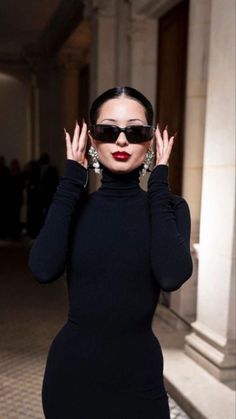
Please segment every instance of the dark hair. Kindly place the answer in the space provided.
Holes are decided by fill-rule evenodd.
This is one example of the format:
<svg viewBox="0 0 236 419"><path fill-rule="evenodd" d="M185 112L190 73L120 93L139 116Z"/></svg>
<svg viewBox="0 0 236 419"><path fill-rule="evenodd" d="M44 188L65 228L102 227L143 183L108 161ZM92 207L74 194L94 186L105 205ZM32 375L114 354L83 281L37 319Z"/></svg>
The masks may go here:
<svg viewBox="0 0 236 419"><path fill-rule="evenodd" d="M107 101L111 99L117 98L123 95L139 102L144 108L148 124L151 125L153 124L153 109L152 105L148 99L140 92L132 87L125 86L123 87L115 87L108 90L103 93L96 98L92 104L90 110L90 123L95 125L98 118L100 109L103 104Z"/></svg>

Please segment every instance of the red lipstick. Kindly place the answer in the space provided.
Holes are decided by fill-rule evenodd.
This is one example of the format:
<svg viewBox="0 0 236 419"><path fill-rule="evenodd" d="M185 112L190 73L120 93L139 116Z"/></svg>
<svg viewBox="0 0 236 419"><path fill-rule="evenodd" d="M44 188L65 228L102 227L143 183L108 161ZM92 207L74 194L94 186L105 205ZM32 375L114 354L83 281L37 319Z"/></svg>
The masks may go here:
<svg viewBox="0 0 236 419"><path fill-rule="evenodd" d="M126 161L130 158L130 154L122 151L118 151L111 154L113 155L113 156L116 160L121 161Z"/></svg>

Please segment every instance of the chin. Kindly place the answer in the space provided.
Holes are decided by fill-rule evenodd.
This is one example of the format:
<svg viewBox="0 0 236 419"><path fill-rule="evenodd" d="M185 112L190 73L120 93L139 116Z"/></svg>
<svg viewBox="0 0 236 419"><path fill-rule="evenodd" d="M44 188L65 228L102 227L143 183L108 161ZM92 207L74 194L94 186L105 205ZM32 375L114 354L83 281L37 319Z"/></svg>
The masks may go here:
<svg viewBox="0 0 236 419"><path fill-rule="evenodd" d="M136 163L127 161L128 162L112 162L109 164L106 163L108 162L102 162L103 165L107 168L113 172L118 173L128 173L132 171L138 167L143 163L137 162Z"/></svg>

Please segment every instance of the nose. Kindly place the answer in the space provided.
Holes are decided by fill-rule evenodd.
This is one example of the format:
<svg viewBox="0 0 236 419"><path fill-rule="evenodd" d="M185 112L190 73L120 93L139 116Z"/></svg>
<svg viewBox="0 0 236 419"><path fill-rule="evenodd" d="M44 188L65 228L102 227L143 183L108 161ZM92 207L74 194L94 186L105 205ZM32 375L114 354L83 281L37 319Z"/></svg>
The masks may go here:
<svg viewBox="0 0 236 419"><path fill-rule="evenodd" d="M120 132L120 133L116 141L116 144L120 146L125 146L129 144L125 134L124 132Z"/></svg>

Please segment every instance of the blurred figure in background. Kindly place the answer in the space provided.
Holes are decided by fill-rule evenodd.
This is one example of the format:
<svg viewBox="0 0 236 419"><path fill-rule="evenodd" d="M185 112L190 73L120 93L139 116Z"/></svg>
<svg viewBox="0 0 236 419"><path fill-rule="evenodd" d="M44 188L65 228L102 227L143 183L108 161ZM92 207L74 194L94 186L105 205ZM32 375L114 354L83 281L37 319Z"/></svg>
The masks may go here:
<svg viewBox="0 0 236 419"><path fill-rule="evenodd" d="M10 170L6 165L4 156L0 156L0 195L1 199L0 210L0 239L19 239L21 235L22 225L20 218L24 199L23 194L24 188L26 188L26 198L27 212L26 229L27 235L31 238L35 238L38 234L43 225L55 191L59 181L59 176L56 167L52 166L50 162L50 156L44 152L38 160L32 160L27 163L23 171L21 171L19 162L16 158L11 161Z"/></svg>
<svg viewBox="0 0 236 419"><path fill-rule="evenodd" d="M39 165L37 161L31 160L25 167L26 188L27 214L26 227L27 235L31 238L35 238L40 230L40 219L39 196L39 186L40 176Z"/></svg>
<svg viewBox="0 0 236 419"><path fill-rule="evenodd" d="M27 219L26 228L28 236L32 238L36 237L44 223L48 209L50 205L59 180L58 170L50 164L50 156L44 152L37 161L33 160L28 163L25 170L26 176L27 211Z"/></svg>
<svg viewBox="0 0 236 419"><path fill-rule="evenodd" d="M10 186L9 193L10 191L9 198L9 214L8 212L9 220L9 235L11 239L19 239L21 234L21 222L20 218L21 214L21 210L23 203L23 197L24 181L19 162L17 159L12 159L10 167Z"/></svg>
<svg viewBox="0 0 236 419"><path fill-rule="evenodd" d="M40 173L39 182L39 195L40 217L40 228L43 226L47 213L57 186L58 185L59 177L57 169L51 165L50 160L50 156L46 153L41 155L38 161L39 167L39 175Z"/></svg>

